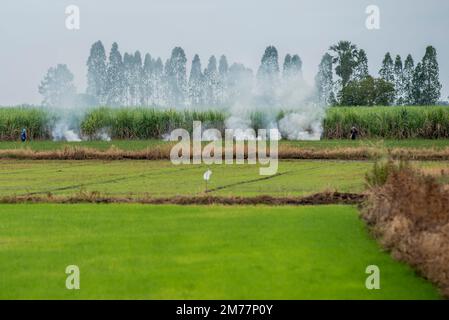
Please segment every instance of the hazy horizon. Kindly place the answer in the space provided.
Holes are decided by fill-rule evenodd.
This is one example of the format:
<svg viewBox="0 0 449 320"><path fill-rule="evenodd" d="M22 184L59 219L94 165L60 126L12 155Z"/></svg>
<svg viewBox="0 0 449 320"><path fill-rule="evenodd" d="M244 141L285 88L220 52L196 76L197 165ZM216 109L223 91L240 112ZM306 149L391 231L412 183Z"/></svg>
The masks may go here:
<svg viewBox="0 0 449 320"><path fill-rule="evenodd" d="M371 74L376 76L384 55L388 51L394 56L399 53L403 58L411 52L416 63L424 54L427 45L433 45L437 49L440 68L440 80L443 85L441 100L446 100L449 94L449 47L447 39L449 3L433 0L415 4L405 0L390 1L330 0L314 1L310 0L244 1L230 0L226 1L200 0L183 1L179 0L133 0L125 2L74 0L70 1L44 0L38 1L19 0L3 4L0 16L0 31L5 47L0 52L0 105L13 105L25 103L39 104L42 100L37 88L49 68L59 63L67 64L75 76L75 83L79 92L84 92L86 84L86 63L91 45L98 40L102 41L108 55L112 42L117 42L121 53L139 50L143 55L148 52L154 57L168 58L173 47L180 46L186 51L189 69L194 54L199 54L204 69L210 56L225 54L230 62L239 62L256 71L265 47L273 44L279 51L280 65L286 53L299 54L303 62L303 71L305 79L312 84L320 59L330 46L340 40L349 40L367 51ZM80 7L80 30L68 30L65 25L65 7L72 4ZM373 4L380 8L380 30L369 30L365 27L366 7Z"/></svg>

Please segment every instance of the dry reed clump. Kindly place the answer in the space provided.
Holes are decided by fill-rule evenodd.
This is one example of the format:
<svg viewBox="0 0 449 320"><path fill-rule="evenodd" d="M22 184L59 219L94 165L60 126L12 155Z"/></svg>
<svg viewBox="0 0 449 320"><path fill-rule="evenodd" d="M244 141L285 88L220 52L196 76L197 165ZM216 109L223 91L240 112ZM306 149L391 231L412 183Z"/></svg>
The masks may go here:
<svg viewBox="0 0 449 320"><path fill-rule="evenodd" d="M362 212L363 217L386 249L390 251L393 257L409 264L425 277L436 284L440 288L443 295L449 298L449 192L446 187L438 183L435 178L418 172L407 166L399 170L392 171L384 185L372 189Z"/></svg>
<svg viewBox="0 0 449 320"><path fill-rule="evenodd" d="M141 150L123 150L113 146L106 150L99 150L94 148L82 147L77 146L73 147L67 146L62 149L39 151L28 148L12 149L4 149L0 150L0 159L49 160L121 160L125 159L138 160L169 160L173 143L169 143L149 147ZM386 151L373 147L338 148L320 149L306 148L284 145L280 145L278 149L278 159L301 159L305 160L309 159L336 160L367 160L378 159L385 156L386 152L391 159L414 160L418 160L422 161L429 160L449 160L449 148L443 149L423 149L393 148ZM247 147L245 147L245 158L247 158L248 152ZM233 155L235 159L236 151L234 145ZM225 150L223 150L223 159L225 156ZM191 157L193 153L191 150Z"/></svg>

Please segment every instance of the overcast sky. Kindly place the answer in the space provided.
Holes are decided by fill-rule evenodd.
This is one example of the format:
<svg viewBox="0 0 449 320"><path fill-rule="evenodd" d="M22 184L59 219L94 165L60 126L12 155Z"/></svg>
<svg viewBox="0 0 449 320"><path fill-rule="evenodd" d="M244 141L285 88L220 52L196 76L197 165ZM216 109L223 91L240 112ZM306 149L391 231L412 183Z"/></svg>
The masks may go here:
<svg viewBox="0 0 449 320"><path fill-rule="evenodd" d="M165 61L174 45L183 47L190 63L195 53L199 53L204 68L209 56L225 54L230 62L240 62L256 71L266 45L276 45L282 60L286 53L299 54L303 61L303 70L307 81L312 82L322 55L333 44L340 40L350 40L367 51L371 74L376 75L383 57L386 51L404 56L410 52L416 61L422 58L426 46L430 44L436 47L440 65L440 78L443 85L443 99L449 95L449 1L439 0L412 1L408 0L239 0L72 0L15 0L2 2L0 9L0 105L42 102L37 87L48 68L59 63L66 63L75 76L75 81L79 92L85 91L86 81L86 64L91 44L102 39L108 54L113 41L118 41L120 52L140 50L143 55L148 52L154 57L159 56ZM65 25L65 7L72 4L80 6L80 30L68 30ZM368 30L365 26L366 15L365 10L368 5L377 5L380 9L380 30Z"/></svg>

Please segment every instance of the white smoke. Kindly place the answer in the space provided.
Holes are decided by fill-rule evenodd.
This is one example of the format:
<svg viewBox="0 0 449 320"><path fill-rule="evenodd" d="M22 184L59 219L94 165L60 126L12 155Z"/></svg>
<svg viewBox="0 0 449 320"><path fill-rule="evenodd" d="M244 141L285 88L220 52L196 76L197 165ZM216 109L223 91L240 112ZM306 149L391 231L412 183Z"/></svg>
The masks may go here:
<svg viewBox="0 0 449 320"><path fill-rule="evenodd" d="M50 108L51 112L56 118L52 131L52 136L54 141L58 141L77 142L82 141L78 133L79 129L79 123L81 118L85 112L75 108L67 105L61 105L60 107L54 108L56 107Z"/></svg>
<svg viewBox="0 0 449 320"><path fill-rule="evenodd" d="M225 122L225 128L234 130L234 138L239 141L242 140L255 140L256 138L255 132L251 130L251 122L249 119L245 119L240 117L236 115L231 115Z"/></svg>
<svg viewBox="0 0 449 320"><path fill-rule="evenodd" d="M108 132L107 128L103 128L99 130L93 137L94 140L109 141L111 141L111 138L109 133Z"/></svg>
<svg viewBox="0 0 449 320"><path fill-rule="evenodd" d="M225 124L226 129L233 129L233 136L236 141L253 140L257 140L266 139L266 136L260 136L259 133L254 130L251 125L251 120L243 118L239 116L233 115L226 119ZM270 133L269 129L276 129L276 134L271 134L270 139L281 140L281 135L275 123L271 123L265 128L258 128L261 129L265 129L268 136Z"/></svg>
<svg viewBox="0 0 449 320"><path fill-rule="evenodd" d="M69 129L68 125L66 123L62 122L57 122L54 127L52 132L53 140L56 141L60 141L77 142L81 141L80 137L73 130Z"/></svg>
<svg viewBox="0 0 449 320"><path fill-rule="evenodd" d="M271 129L278 129L280 139L281 137L290 140L320 140L323 131L322 122L325 116L326 107L317 103L314 97L314 92L311 86L304 81L301 74L293 78L279 80L277 83L260 83L260 78L258 83L254 80L251 91L248 95L244 95L243 102L237 99L229 109L231 115L225 122L226 128L243 130L251 128L255 126L253 122L256 121L258 128ZM241 136L236 136L236 139L254 139L255 137L247 137L243 131ZM256 120L250 119L256 114Z"/></svg>
<svg viewBox="0 0 449 320"><path fill-rule="evenodd" d="M288 114L282 118L279 122L279 126L280 130L282 136L289 140L320 140L321 135L323 128L322 129L321 117L320 113L315 113L315 115L311 112L300 112L296 111L296 112Z"/></svg>
<svg viewBox="0 0 449 320"><path fill-rule="evenodd" d="M220 131L213 129L207 129L202 132L202 141L217 141L221 139L222 139L222 137Z"/></svg>
<svg viewBox="0 0 449 320"><path fill-rule="evenodd" d="M98 138L103 141L111 141L111 137L110 136L106 131L103 131L99 133Z"/></svg>

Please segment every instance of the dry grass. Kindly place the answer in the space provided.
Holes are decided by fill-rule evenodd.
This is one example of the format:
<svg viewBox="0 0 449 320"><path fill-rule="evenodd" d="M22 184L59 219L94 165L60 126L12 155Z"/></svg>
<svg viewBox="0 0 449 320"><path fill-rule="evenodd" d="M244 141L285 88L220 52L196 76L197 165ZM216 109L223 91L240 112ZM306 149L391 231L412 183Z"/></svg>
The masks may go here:
<svg viewBox="0 0 449 320"><path fill-rule="evenodd" d="M131 159L138 160L142 159L149 160L154 160L169 159L171 146L167 145L168 146L155 146L151 148L135 151L130 151L124 150L114 147L112 147L105 151L98 150L93 148L79 147L66 147L62 149L43 151L36 151L28 148L20 149L10 149L0 150L0 158L9 159L43 160L116 160Z"/></svg>
<svg viewBox="0 0 449 320"><path fill-rule="evenodd" d="M363 210L363 217L367 222L384 247L392 253L393 257L409 264L431 281L438 285L444 296L449 297L449 190L444 186L438 183L435 178L409 168L405 168L391 173L385 185L372 189L369 194L367 204Z"/></svg>
<svg viewBox="0 0 449 320"><path fill-rule="evenodd" d="M278 150L278 159L299 159L310 160L314 159L333 160L365 160L378 159L386 155L393 159L428 161L432 160L441 161L449 160L449 148L441 149L422 149L400 148L393 148L386 150L373 147L340 148L318 149L309 149L291 146L281 145ZM65 147L64 149L43 151L32 150L28 148L18 149L8 149L0 150L0 159L54 160L121 160L125 159L140 160L166 160L170 159L170 150L174 144L167 144L165 145L155 146L141 150L122 150L114 146L104 151L92 148L82 147ZM245 148L245 158L247 158L247 148ZM234 146L234 158L236 152ZM225 153L223 149L223 158Z"/></svg>
<svg viewBox="0 0 449 320"><path fill-rule="evenodd" d="M231 205L268 205L272 206L291 205L313 205L336 204L359 204L365 199L365 195L360 194L333 192L325 192L303 197L275 197L264 195L253 197L228 197L207 195L197 196L181 196L157 198L147 197L142 198L122 197L117 197L105 196L98 192L87 192L81 191L80 193L68 196L58 196L50 193L44 196L35 195L17 196L8 196L0 197L0 203L6 204L25 203L131 203L154 204L198 205L208 205L212 204Z"/></svg>

